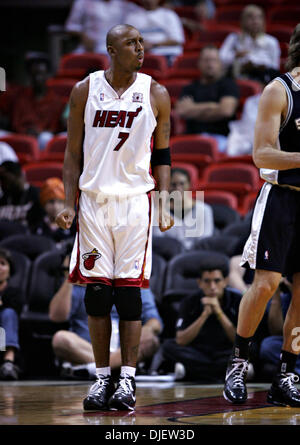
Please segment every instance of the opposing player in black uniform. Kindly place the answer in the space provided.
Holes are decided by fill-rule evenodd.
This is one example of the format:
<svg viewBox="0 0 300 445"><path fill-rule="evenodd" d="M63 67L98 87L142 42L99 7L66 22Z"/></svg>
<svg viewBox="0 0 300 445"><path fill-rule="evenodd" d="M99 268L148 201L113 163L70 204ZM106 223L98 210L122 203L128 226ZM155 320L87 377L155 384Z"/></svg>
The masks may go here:
<svg viewBox="0 0 300 445"><path fill-rule="evenodd" d="M268 402L277 405L300 406L300 393L294 385L300 379L294 373L295 362L300 349L297 337L298 332L296 328L300 326L300 262L299 258L300 246L300 22L291 36L287 66L288 72L278 77L266 87L261 97L256 125L253 158L256 165L261 171L262 178L266 180L257 198L252 221L251 233L245 246L241 265L255 269L254 283L244 295L240 303L237 333L233 353L227 369L223 396L232 403L244 403L247 399L247 391L245 383L247 373L249 344L265 311L267 303L277 289L282 275L287 273L293 276L293 297L285 321L283 332L284 337L278 370L267 396Z"/></svg>

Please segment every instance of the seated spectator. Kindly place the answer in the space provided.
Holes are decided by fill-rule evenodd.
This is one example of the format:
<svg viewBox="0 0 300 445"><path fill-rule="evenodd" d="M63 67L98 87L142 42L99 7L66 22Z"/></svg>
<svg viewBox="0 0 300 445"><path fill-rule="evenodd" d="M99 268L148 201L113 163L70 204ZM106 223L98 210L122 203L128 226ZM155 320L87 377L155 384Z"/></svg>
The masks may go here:
<svg viewBox="0 0 300 445"><path fill-rule="evenodd" d="M107 54L106 45L106 33L114 26L121 23L127 23L126 19L126 15L139 9L133 2L122 0L75 0L65 25L66 32L79 38L80 42L75 51L77 53L91 52L103 54Z"/></svg>
<svg viewBox="0 0 300 445"><path fill-rule="evenodd" d="M186 250L189 250L193 248L196 241L203 237L207 237L213 235L214 229L213 211L210 205L206 204L201 200L197 200L192 197L191 188L191 182L189 174L186 170L179 168L173 168L171 172L170 193L177 192L176 195L181 200L176 204L175 199L170 199L170 211L175 223L172 228L166 232L161 232L157 226L153 226L153 236L169 236L175 238L180 241Z"/></svg>
<svg viewBox="0 0 300 445"><path fill-rule="evenodd" d="M183 53L183 45L185 40L183 27L177 14L173 11L167 8L160 6L160 0L141 0L142 8L130 14L126 18L126 22L139 30L144 39L144 43L145 51L148 51L153 54L166 56L170 64L172 64L176 57Z"/></svg>
<svg viewBox="0 0 300 445"><path fill-rule="evenodd" d="M19 163L7 161L0 165L0 184L1 188L0 193L0 220L6 220L18 222L29 227L34 226L41 216L42 211L39 200L39 189L30 185L26 180Z"/></svg>
<svg viewBox="0 0 300 445"><path fill-rule="evenodd" d="M88 327L88 317L86 313L84 302L85 287L73 285L66 279L51 301L49 308L49 316L52 321L59 322L69 320L70 324L70 331L57 331L53 338L52 343L55 354L60 360L69 362L70 364L62 368L66 376L77 378L83 377L93 379L96 377L96 371L93 352ZM138 359L139 364L148 360L152 357L158 348L160 343L158 336L162 329L162 324L154 299L152 292L148 289L141 289L142 305L142 328ZM110 364L112 371L120 369L121 364L121 354L119 346L118 329L119 319L114 305L111 313L112 323L112 336L111 345ZM66 258L64 263L66 278L68 273L68 258Z"/></svg>
<svg viewBox="0 0 300 445"><path fill-rule="evenodd" d="M229 69L235 77L243 77L267 83L279 72L280 64L280 46L278 40L274 37L265 33L265 23L264 12L259 6L253 5L247 5L243 10L241 16L241 31L237 33L235 32L229 34L225 39L220 49L220 57L224 65Z"/></svg>
<svg viewBox="0 0 300 445"><path fill-rule="evenodd" d="M0 141L0 165L4 163L6 161L19 162L19 160L13 148L8 144L6 142Z"/></svg>
<svg viewBox="0 0 300 445"><path fill-rule="evenodd" d="M227 141L227 136L229 132L228 124L230 120L234 119L239 97L239 92L237 84L234 80L224 76L222 64L219 55L219 50L215 47L210 45L203 48L200 53L198 65L201 71L201 77L191 84L184 87L180 98L176 105L176 111L182 118L186 120L186 133L191 134L200 134L212 136L217 140L219 151L222 152L226 151Z"/></svg>
<svg viewBox="0 0 300 445"><path fill-rule="evenodd" d="M51 238L57 243L65 239L75 236L76 232L75 220L70 229L62 230L55 222L56 215L63 210L65 197L63 182L58 178L48 178L41 187L40 192L40 202L45 214L42 217L31 230L32 233L45 236Z"/></svg>
<svg viewBox="0 0 300 445"><path fill-rule="evenodd" d="M277 290L268 304L267 308L268 318L268 326L270 335L263 339L260 348L260 363L262 368L262 372L268 375L268 376L273 375L277 368L283 344L283 330L284 320L287 314L290 305L292 292L292 286L287 278L282 278L281 282ZM300 356L298 356L295 368L295 372L300 375ZM296 347L299 348L299 339L297 342L296 338L299 333L299 326L295 326L295 338ZM298 354L299 351L295 351L294 354Z"/></svg>
<svg viewBox="0 0 300 445"><path fill-rule="evenodd" d="M227 155L232 156L244 155L248 154L252 154L253 143L254 139L254 133L259 101L261 96L261 93L256 95L248 97L245 101L242 114L241 119L234 121L229 122L230 131L228 135L227 148Z"/></svg>
<svg viewBox="0 0 300 445"><path fill-rule="evenodd" d="M232 156L244 155L248 154L252 154L252 151L254 139L254 134L256 119L258 111L259 102L262 92L261 93L251 96L247 98L244 104L241 118L238 120L229 122L229 126L230 130L228 137L227 146L227 155ZM274 75L270 73L270 74L267 78L268 82L264 84L262 82L262 88L268 84L278 73L274 70Z"/></svg>
<svg viewBox="0 0 300 445"><path fill-rule="evenodd" d="M225 374L228 359L232 351L236 330L238 312L241 296L240 292L227 287L228 264L223 262L208 264L199 274L198 284L200 289L195 293L184 298L179 309L176 338L167 340L161 345L164 359L174 364L181 363L182 371L181 378L192 380L200 380L207 383L222 382Z"/></svg>
<svg viewBox="0 0 300 445"><path fill-rule="evenodd" d="M23 296L20 290L10 286L9 279L13 272L14 267L12 258L9 251L0 248L0 315L1 339L0 343L2 347L3 335L3 331L5 335L4 353L1 353L4 349L0 348L0 352L2 356L2 363L0 366L0 380L17 380L19 377L20 369L15 363L16 353L19 349L19 338L18 334L19 330L19 316L21 312L23 304Z"/></svg>
<svg viewBox="0 0 300 445"><path fill-rule="evenodd" d="M51 90L48 90L46 82L49 75L49 61L46 55L33 53L28 55L26 62L26 67L30 82L30 86L20 88L17 95L14 95L13 103L11 107L10 122L10 130L16 133L20 133L32 135L37 137L41 149L45 148L47 143L61 128L61 115L65 104L61 97Z"/></svg>

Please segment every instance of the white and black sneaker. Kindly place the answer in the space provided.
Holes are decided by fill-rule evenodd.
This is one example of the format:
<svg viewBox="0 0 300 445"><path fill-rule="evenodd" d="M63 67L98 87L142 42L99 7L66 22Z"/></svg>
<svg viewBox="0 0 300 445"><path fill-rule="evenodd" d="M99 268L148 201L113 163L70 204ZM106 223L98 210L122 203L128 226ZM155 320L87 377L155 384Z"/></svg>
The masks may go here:
<svg viewBox="0 0 300 445"><path fill-rule="evenodd" d="M108 405L111 410L134 410L136 399L135 394L136 390L136 386L134 377L126 376L124 377L120 376L116 390L109 400Z"/></svg>
<svg viewBox="0 0 300 445"><path fill-rule="evenodd" d="M113 380L111 376L103 377L105 376L99 376L96 382L92 385L86 398L84 399L83 404L84 410L108 410L108 402L115 390L115 386Z"/></svg>
<svg viewBox="0 0 300 445"><path fill-rule="evenodd" d="M299 381L299 376L293 373L281 373L276 375L272 383L272 385L268 393L267 398L268 403L280 406L300 407L300 393L297 389L294 384Z"/></svg>
<svg viewBox="0 0 300 445"><path fill-rule="evenodd" d="M247 390L246 383L248 367L249 364L247 360L234 357L229 360L229 362L226 373L223 395L226 400L234 404L241 404L247 402Z"/></svg>

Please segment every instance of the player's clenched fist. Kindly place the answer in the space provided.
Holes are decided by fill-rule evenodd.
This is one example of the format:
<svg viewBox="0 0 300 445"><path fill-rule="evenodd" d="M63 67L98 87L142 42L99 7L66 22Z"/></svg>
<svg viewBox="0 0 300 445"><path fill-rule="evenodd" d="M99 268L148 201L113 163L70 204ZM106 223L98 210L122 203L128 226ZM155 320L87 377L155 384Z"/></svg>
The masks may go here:
<svg viewBox="0 0 300 445"><path fill-rule="evenodd" d="M64 229L68 229L71 227L73 220L75 216L75 212L73 208L69 207L65 207L56 217L56 222L60 228Z"/></svg>

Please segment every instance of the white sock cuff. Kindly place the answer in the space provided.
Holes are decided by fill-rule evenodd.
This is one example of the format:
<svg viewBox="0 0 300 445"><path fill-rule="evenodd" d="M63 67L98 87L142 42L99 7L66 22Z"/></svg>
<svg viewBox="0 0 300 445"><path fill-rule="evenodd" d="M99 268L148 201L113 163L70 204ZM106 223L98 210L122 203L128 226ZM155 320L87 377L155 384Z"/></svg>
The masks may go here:
<svg viewBox="0 0 300 445"><path fill-rule="evenodd" d="M98 376L100 375L106 377L111 375L111 368L109 367L104 367L102 368L96 368L96 375Z"/></svg>
<svg viewBox="0 0 300 445"><path fill-rule="evenodd" d="M123 377L125 377L125 375L132 377L135 377L136 369L135 367L126 366L122 366L121 368L121 372L120 376Z"/></svg>

